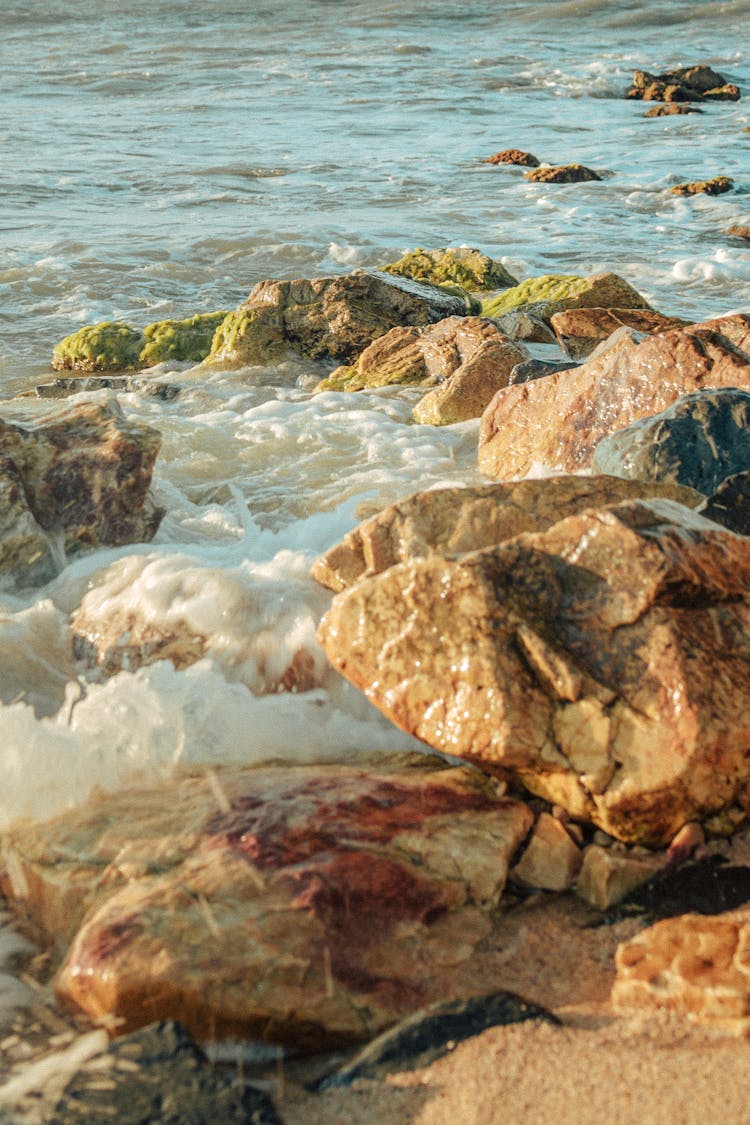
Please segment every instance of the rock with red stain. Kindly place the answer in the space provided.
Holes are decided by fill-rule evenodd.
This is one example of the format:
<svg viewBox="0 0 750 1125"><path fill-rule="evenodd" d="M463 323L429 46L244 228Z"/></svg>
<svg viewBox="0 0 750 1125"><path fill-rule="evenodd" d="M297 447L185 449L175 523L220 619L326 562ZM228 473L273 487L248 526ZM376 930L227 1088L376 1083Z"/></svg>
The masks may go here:
<svg viewBox="0 0 750 1125"><path fill-rule="evenodd" d="M173 780L165 789L129 790L41 826L15 832L4 839L4 889L16 910L61 949L73 941L55 984L61 1001L124 1031L166 1017L179 1020L202 1040L231 1036L256 1037L309 1049L366 1039L418 1007L450 995L467 997L494 986L475 947L488 935L512 857L532 825L533 815L525 805L503 796L503 787L473 770L415 757L371 760L366 769L340 765L247 768Z"/></svg>
<svg viewBox="0 0 750 1125"><path fill-rule="evenodd" d="M46 537L47 551L42 542L32 549L19 547L20 525L16 520L8 551L0 544L0 569L11 569L14 558L18 564L15 572L19 581L36 578L35 566L40 566L46 577L59 566L64 551L75 554L85 548L151 540L163 514L149 496L153 466L162 440L157 430L127 419L115 403L104 404L92 402L55 411L24 424L0 421L0 460L4 479L15 486L15 504L23 502L29 513L27 522L38 539L40 527Z"/></svg>
<svg viewBox="0 0 750 1125"><path fill-rule="evenodd" d="M736 314L660 333L642 340L629 328L619 329L579 367L525 384L511 386L498 392L483 414L480 428L478 461L480 471L496 480L524 476L540 465L571 471L589 467L594 449L600 439L640 418L659 413L683 395L707 387L735 387L750 391L750 314Z"/></svg>
<svg viewBox="0 0 750 1125"><path fill-rule="evenodd" d="M632 500L571 515L543 531L522 533L503 543L453 559L432 556L406 562L358 581L336 596L317 633L333 664L395 723L441 751L478 762L486 769L509 773L530 790L623 841L663 847L687 821L704 820L736 806L750 811L750 599L750 541L669 500Z"/></svg>

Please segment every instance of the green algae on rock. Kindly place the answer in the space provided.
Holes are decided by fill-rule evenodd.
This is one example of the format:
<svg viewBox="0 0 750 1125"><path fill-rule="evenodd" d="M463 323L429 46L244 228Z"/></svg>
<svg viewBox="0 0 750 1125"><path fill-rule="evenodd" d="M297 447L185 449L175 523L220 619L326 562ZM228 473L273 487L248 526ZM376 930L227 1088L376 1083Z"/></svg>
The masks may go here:
<svg viewBox="0 0 750 1125"><path fill-rule="evenodd" d="M85 373L134 369L139 366L139 355L143 342L143 334L123 322L103 322L96 325L84 327L66 337L55 346L52 359L52 368L59 370L70 370Z"/></svg>
<svg viewBox="0 0 750 1125"><path fill-rule="evenodd" d="M209 354L214 334L227 315L227 310L198 314L186 319L170 319L152 323L146 327L143 333L143 343L138 358L141 365L147 367L169 360L201 362Z"/></svg>
<svg viewBox="0 0 750 1125"><path fill-rule="evenodd" d="M532 305L545 322L549 323L552 315L566 309L586 307L651 309L647 301L622 278L612 272L585 276L552 274L528 278L515 287L482 302L482 316L495 318L523 306Z"/></svg>
<svg viewBox="0 0 750 1125"><path fill-rule="evenodd" d="M407 252L397 261L382 267L384 272L441 285L452 283L469 292L493 290L515 286L518 282L499 261L493 259L473 248L459 247L428 250L417 248Z"/></svg>

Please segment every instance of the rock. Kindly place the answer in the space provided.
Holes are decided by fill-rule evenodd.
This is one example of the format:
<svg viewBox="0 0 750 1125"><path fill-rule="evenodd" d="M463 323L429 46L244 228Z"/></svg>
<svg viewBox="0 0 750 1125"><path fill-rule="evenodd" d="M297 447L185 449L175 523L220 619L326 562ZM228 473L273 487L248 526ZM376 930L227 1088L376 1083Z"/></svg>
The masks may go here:
<svg viewBox="0 0 750 1125"><path fill-rule="evenodd" d="M647 118L654 118L671 115L680 115L702 113L703 111L695 106L679 102L670 102L672 103L660 104L653 106L642 115Z"/></svg>
<svg viewBox="0 0 750 1125"><path fill-rule="evenodd" d="M525 178L531 182L567 184L590 181L599 181L603 178L591 169L576 163L559 166L541 166L525 173Z"/></svg>
<svg viewBox="0 0 750 1125"><path fill-rule="evenodd" d="M566 309L583 308L617 308L650 309L648 303L625 281L616 274L602 273L583 278L573 275L548 275L527 279L516 287L482 303L482 315L493 318L500 317L513 310L532 305L535 314L549 324L553 315Z"/></svg>
<svg viewBox="0 0 750 1125"><path fill-rule="evenodd" d="M52 367L58 370L71 370L87 374L92 372L130 370L139 367L139 356L143 341L142 333L128 325L121 323L104 322L96 325L84 327L60 341L53 350Z"/></svg>
<svg viewBox="0 0 750 1125"><path fill-rule="evenodd" d="M140 366L147 367L166 361L188 361L197 363L208 357L214 333L228 314L226 310L196 315L187 319L170 319L150 324L144 329L142 346L138 358Z"/></svg>
<svg viewBox="0 0 750 1125"><path fill-rule="evenodd" d="M533 154L514 148L502 150L486 158L483 162L494 164L511 164L532 167L538 167L540 162Z"/></svg>
<svg viewBox="0 0 750 1125"><path fill-rule="evenodd" d="M627 1010L633 1008L664 1009L681 1013L701 1022L716 1023L745 1034L750 1026L750 911L745 909L713 917L689 914L661 921L619 946L616 955L616 978L612 991L612 1002L616 1010Z"/></svg>
<svg viewBox="0 0 750 1125"><path fill-rule="evenodd" d="M571 471L589 467L595 447L602 438L636 420L666 409L680 396L705 387L729 386L750 389L750 314L733 315L640 339L631 329L620 328L577 369L499 391L484 413L480 429L478 462L481 473L497 479L523 476L539 465Z"/></svg>
<svg viewBox="0 0 750 1125"><path fill-rule="evenodd" d="M36 385L35 392L37 396L44 399L56 399L68 397L74 394L103 390L119 391L125 393L135 392L164 401L171 401L180 394L180 386L150 379L121 376L78 376L71 378L57 378L51 383Z"/></svg>
<svg viewBox="0 0 750 1125"><path fill-rule="evenodd" d="M334 666L396 724L440 751L478 763L626 842L663 847L687 821L702 821L737 807L745 817L750 807L748 701L750 694L750 539L738 536L668 500L637 500L569 515L545 531L523 533L504 543L451 560L433 556L396 565L339 593L319 626L318 637Z"/></svg>
<svg viewBox="0 0 750 1125"><path fill-rule="evenodd" d="M734 182L730 177L719 175L709 180L681 183L669 189L670 194L682 196L689 196L702 193L714 196L731 191L734 186Z"/></svg>
<svg viewBox="0 0 750 1125"><path fill-rule="evenodd" d="M223 1125L242 1122L246 1125L280 1125L280 1120L269 1097L262 1091L211 1064L183 1027L173 1021L164 1020L114 1041L105 1053L95 1056L92 1064L84 1065L66 1086L64 1093L54 1110L54 1125L79 1125L83 1121L93 1122L115 1121L120 1125L141 1125L145 1122L158 1122L162 1125Z"/></svg>
<svg viewBox="0 0 750 1125"><path fill-rule="evenodd" d="M502 333L512 340L526 340L533 343L550 344L556 344L556 338L554 333L543 318L546 310L545 301L537 303L532 303L493 317L494 322Z"/></svg>
<svg viewBox="0 0 750 1125"><path fill-rule="evenodd" d="M361 767L338 765L244 767L173 776L164 786L131 787L46 823L19 827L4 837L2 888L17 915L61 952L72 942L54 983L61 1002L126 1032L159 1019L179 1019L197 1039L256 1038L309 1050L366 1040L422 1005L488 990L477 945L488 935L512 857L534 818L526 805L502 796L503 787L476 772L415 755L365 759Z"/></svg>
<svg viewBox="0 0 750 1125"><path fill-rule="evenodd" d="M495 327L491 326L479 345L463 356L459 344L460 365L441 383L418 403L413 411L413 419L421 424L446 425L481 417L484 410L499 389L508 385L511 371L521 362L528 358L528 353L523 346L504 337ZM457 345L462 335L468 335L465 329L459 328L456 334Z"/></svg>
<svg viewBox="0 0 750 1125"><path fill-rule="evenodd" d="M604 340L619 328L625 326L648 335L674 328L687 326L690 322L680 318L666 316L653 310L602 308L579 308L565 310L554 314L551 319L552 328L562 349L573 359L578 360L585 358Z"/></svg>
<svg viewBox="0 0 750 1125"><path fill-rule="evenodd" d="M391 275L377 270L356 270L350 275L288 281L264 281L255 286L245 303L228 315L215 332L209 358L211 362L237 366L274 362L289 354L349 363L374 340L396 326L420 326L466 312L466 299L437 286Z"/></svg>
<svg viewBox="0 0 750 1125"><path fill-rule="evenodd" d="M520 859L510 872L511 879L526 886L551 891L563 891L569 889L578 874L582 860L582 853L561 822L550 814L542 812L537 819L532 835Z"/></svg>
<svg viewBox="0 0 750 1125"><path fill-rule="evenodd" d="M750 901L750 867L739 864L727 864L721 856L711 855L677 866L672 863L670 854L670 861L661 872L629 894L625 902L615 913L615 917L640 916L650 922L689 913L713 915L737 908Z"/></svg>
<svg viewBox="0 0 750 1125"><path fill-rule="evenodd" d="M750 392L730 387L702 389L681 397L665 410L649 417L640 419L602 439L596 447L592 460L593 471L634 479L670 481L684 485L708 496L715 493L725 479L737 473L750 471Z"/></svg>
<svg viewBox="0 0 750 1125"><path fill-rule="evenodd" d="M602 912L621 902L635 889L651 879L670 862L666 853L655 853L650 856L635 856L626 852L623 854L594 844L584 850L582 863L576 886L578 895Z"/></svg>
<svg viewBox="0 0 750 1125"><path fill-rule="evenodd" d="M714 494L706 499L697 509L704 516L739 534L750 536L750 471L730 476L723 480Z"/></svg>
<svg viewBox="0 0 750 1125"><path fill-rule="evenodd" d="M727 229L727 234L741 239L750 240L750 224L748 225L735 225Z"/></svg>
<svg viewBox="0 0 750 1125"><path fill-rule="evenodd" d="M384 1032L337 1070L325 1076L315 1084L317 1091L346 1087L361 1078L382 1079L388 1075L425 1067L452 1050L456 1044L476 1036L491 1027L508 1025L531 1020L541 1020L558 1026L560 1022L552 1012L505 990L484 995L438 1003L408 1016L394 1027Z"/></svg>
<svg viewBox="0 0 750 1125"><path fill-rule="evenodd" d="M64 564L63 550L73 554L85 548L151 540L159 524L163 511L155 506L148 493L154 462L162 439L156 430L127 419L114 401L107 404L90 402L49 413L28 424L0 422L0 465L5 467L8 550L0 569L16 575L21 584L45 579ZM33 521L44 530L47 549Z"/></svg>
<svg viewBox="0 0 750 1125"><path fill-rule="evenodd" d="M450 283L457 285L468 292L501 289L517 285L519 280L513 277L501 263L474 249L465 247L430 250L417 249L408 252L396 262L383 266L383 271L394 275L439 285Z"/></svg>
<svg viewBox="0 0 750 1125"><path fill-rule="evenodd" d="M531 359L515 365L510 373L508 385L524 383L553 374L560 371L567 371L579 365L573 361L549 361L537 359Z"/></svg>
<svg viewBox="0 0 750 1125"><path fill-rule="evenodd" d="M627 499L662 497L693 507L702 502L699 493L675 485L627 481L611 476L562 476L470 487L438 488L410 495L364 521L314 563L311 574L319 583L337 592L362 579L376 575L397 564L432 556L451 558L501 543L523 532L546 530L563 517L591 508L603 507Z"/></svg>
<svg viewBox="0 0 750 1125"><path fill-rule="evenodd" d="M19 587L40 585L51 579L62 567L62 553L56 543L47 534L30 509L21 477L12 458L0 455L0 576L12 579Z"/></svg>
<svg viewBox="0 0 750 1125"><path fill-rule="evenodd" d="M311 597L309 584L288 578L274 582L242 567L231 569L197 565L193 559L177 556L165 557L139 554L121 559L91 577L88 591L71 617L74 651L81 668L95 669L101 678L167 659L179 670L209 656L230 681L242 683L256 695L287 691L308 691L321 686L329 669L315 639L316 624L325 606L325 599Z"/></svg>
<svg viewBox="0 0 750 1125"><path fill-rule="evenodd" d="M422 329L414 327L395 327L375 340L361 352L353 366L340 366L316 385L313 392L335 391L350 392L390 385L416 385L432 382L428 370L428 358L425 353ZM447 373L445 365L439 361L447 358L439 348L436 366L443 378ZM457 357L453 348L447 353L451 360ZM447 318L452 321L464 318ZM439 322L438 327L448 322Z"/></svg>
<svg viewBox="0 0 750 1125"><path fill-rule="evenodd" d="M728 82L723 76L704 65L678 68L656 76L645 71L636 70L633 75L632 84L626 95L629 98L662 101L669 103L709 100L739 100L740 94L738 87Z"/></svg>

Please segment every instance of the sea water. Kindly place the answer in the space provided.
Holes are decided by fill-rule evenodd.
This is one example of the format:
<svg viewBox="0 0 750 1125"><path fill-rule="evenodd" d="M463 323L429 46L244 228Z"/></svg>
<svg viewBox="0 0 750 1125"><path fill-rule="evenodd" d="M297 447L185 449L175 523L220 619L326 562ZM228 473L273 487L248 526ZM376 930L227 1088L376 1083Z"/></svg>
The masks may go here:
<svg viewBox="0 0 750 1125"><path fill-rule="evenodd" d="M663 312L696 319L750 307L750 250L724 232L731 224L750 221L749 99L704 104L701 113L647 120L643 103L623 99L632 71L706 62L750 92L750 2L610 3L599 0L468 5L452 0L288 0L273 5L232 0L100 0L5 0L0 7L0 88L3 100L0 217L0 417L30 420L55 408L24 393L50 378L50 352L60 338L84 324L123 319L134 325L235 306L262 279L317 276L382 265L410 248L470 245L500 260L515 274L618 272ZM439 429L412 423L414 389L312 395L312 365L289 363L221 372L204 366L162 365L153 376L182 388L170 403L136 392L116 395L122 411L163 434L152 488L167 512L153 543L93 552L72 561L42 590L0 590L0 829L20 817L43 818L84 800L94 787L112 791L132 777L162 778L179 764L327 758L415 746L330 669L315 640L315 627L331 598L308 577L311 562L372 510L418 489L476 481L476 421ZM129 607L156 625L182 620L209 639L203 660L179 670L168 662L121 670L109 680L83 675L70 658L69 619L85 599L103 616ZM484 157L517 146L550 163L580 162L602 173L602 181L568 186L530 184L519 167L486 165ZM733 176L737 189L724 196L674 197L669 186L719 174ZM298 650L306 654L314 676L301 692L279 690L275 671ZM72 402L108 397L103 391L75 395Z"/></svg>

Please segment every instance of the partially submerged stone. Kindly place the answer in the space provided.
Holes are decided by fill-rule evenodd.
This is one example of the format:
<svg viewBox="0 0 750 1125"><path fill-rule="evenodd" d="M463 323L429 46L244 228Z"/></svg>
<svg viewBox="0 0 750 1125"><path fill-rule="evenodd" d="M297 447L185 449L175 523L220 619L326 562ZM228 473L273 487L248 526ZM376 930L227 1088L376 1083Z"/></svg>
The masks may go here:
<svg viewBox="0 0 750 1125"><path fill-rule="evenodd" d="M418 326L466 313L466 298L434 285L399 277L377 270L356 270L349 275L323 278L260 282L251 292L246 302L226 317L215 333L209 358L211 362L234 366L271 363L290 355L349 363L374 340L396 326Z"/></svg>
<svg viewBox="0 0 750 1125"><path fill-rule="evenodd" d="M92 372L130 370L138 368L140 351L143 344L143 334L125 323L104 322L99 324L81 328L58 343L53 350L52 367L58 370L70 370L87 374Z"/></svg>
<svg viewBox="0 0 750 1125"><path fill-rule="evenodd" d="M412 756L411 760L381 758L362 767L325 765L225 769L171 779L164 787L129 788L44 824L17 828L3 839L2 889L12 900L13 909L61 952L73 941L55 981L62 1002L124 1032L159 1019L178 1019L199 1039L258 1038L310 1049L365 1040L422 1005L483 992L479 943L486 937L506 880L509 861L532 824L533 815L525 805L501 795L503 787L474 771Z"/></svg>
<svg viewBox="0 0 750 1125"><path fill-rule="evenodd" d="M750 240L750 224L741 224L737 225L733 225L727 229L726 233L731 236L746 240Z"/></svg>
<svg viewBox="0 0 750 1125"><path fill-rule="evenodd" d="M567 184L591 181L600 181L602 177L597 172L578 163L572 163L567 165L553 166L541 166L533 169L525 174L525 178L531 182L544 183L558 183Z"/></svg>
<svg viewBox="0 0 750 1125"><path fill-rule="evenodd" d="M680 196L690 196L703 193L714 196L731 191L735 185L733 179L727 176L720 175L707 180L681 183L669 189L670 193Z"/></svg>
<svg viewBox="0 0 750 1125"><path fill-rule="evenodd" d="M662 480L682 484L708 496L714 494L726 478L742 472L750 472L750 392L733 387L702 389L681 397L665 410L646 418L640 419L602 439L594 451L592 465L594 471L643 480Z"/></svg>
<svg viewBox="0 0 750 1125"><path fill-rule="evenodd" d="M466 758L521 783L529 790L626 842L663 846L687 821L704 820L729 808L750 809L747 757L750 752L750 603L750 542L670 501L627 501L571 515L543 532L524 533L504 543L451 560L432 556L393 566L374 577L358 581L335 598L317 633L332 663L396 724L443 752Z"/></svg>
<svg viewBox="0 0 750 1125"><path fill-rule="evenodd" d="M440 285L450 283L455 284L470 292L500 289L517 285L518 281L500 262L489 257L476 249L465 247L426 250L419 248L408 252L395 262L382 267L386 273Z"/></svg>
<svg viewBox="0 0 750 1125"><path fill-rule="evenodd" d="M560 345L568 356L576 360L585 358L604 340L619 328L625 326L648 335L688 325L689 321L675 317L670 317L649 309L583 308L566 310L553 314L551 324Z"/></svg>
<svg viewBox="0 0 750 1125"><path fill-rule="evenodd" d="M142 346L139 353L138 360L140 366L147 367L170 360L177 361L201 362L210 352L214 332L227 316L227 310L216 312L197 314L190 318L182 319L169 319L152 323L144 329Z"/></svg>
<svg viewBox="0 0 750 1125"><path fill-rule="evenodd" d="M494 164L508 164L519 165L529 167L538 167L540 163L537 157L530 153L514 148L502 150L486 158L483 162Z"/></svg>
<svg viewBox="0 0 750 1125"><path fill-rule="evenodd" d="M629 98L662 101L668 103L710 100L739 100L740 92L737 86L727 81L725 77L708 66L701 64L694 66L677 68L657 75L641 70L634 71L631 87L625 95Z"/></svg>
<svg viewBox="0 0 750 1125"><path fill-rule="evenodd" d="M671 102L669 103L655 105L644 112L643 116L647 118L656 118L665 116L693 114L704 112L695 106L679 102Z"/></svg>
<svg viewBox="0 0 750 1125"><path fill-rule="evenodd" d="M621 328L575 370L500 391L484 413L480 429L478 459L480 471L497 480L523 476L539 465L570 471L589 467L595 447L602 438L644 416L655 414L671 405L679 397L704 387L737 387L750 390L750 315L736 314L683 328L671 330L641 339L631 329Z"/></svg>
<svg viewBox="0 0 750 1125"><path fill-rule="evenodd" d="M629 499L660 497L694 507L702 501L699 493L670 484L638 482L603 476L562 476L480 486L443 488L415 493L394 503L361 523L314 563L311 574L319 583L339 592L362 578L371 577L399 563L435 556L453 559L467 553L499 544L523 532L545 530L565 516Z"/></svg>
<svg viewBox="0 0 750 1125"><path fill-rule="evenodd" d="M566 309L581 308L623 308L646 309L651 308L643 297L623 279L612 273L601 273L584 278L574 275L547 275L527 279L516 287L487 300L482 304L482 315L495 318L525 306L534 306L534 312L549 324L553 315Z"/></svg>
<svg viewBox="0 0 750 1125"><path fill-rule="evenodd" d="M35 388L36 396L43 399L57 399L70 397L75 394L103 390L119 391L125 393L135 392L145 396L157 398L163 401L171 401L179 395L180 387L174 384L154 379L129 376L92 376L81 375L73 377L60 377L50 383L38 384Z"/></svg>

